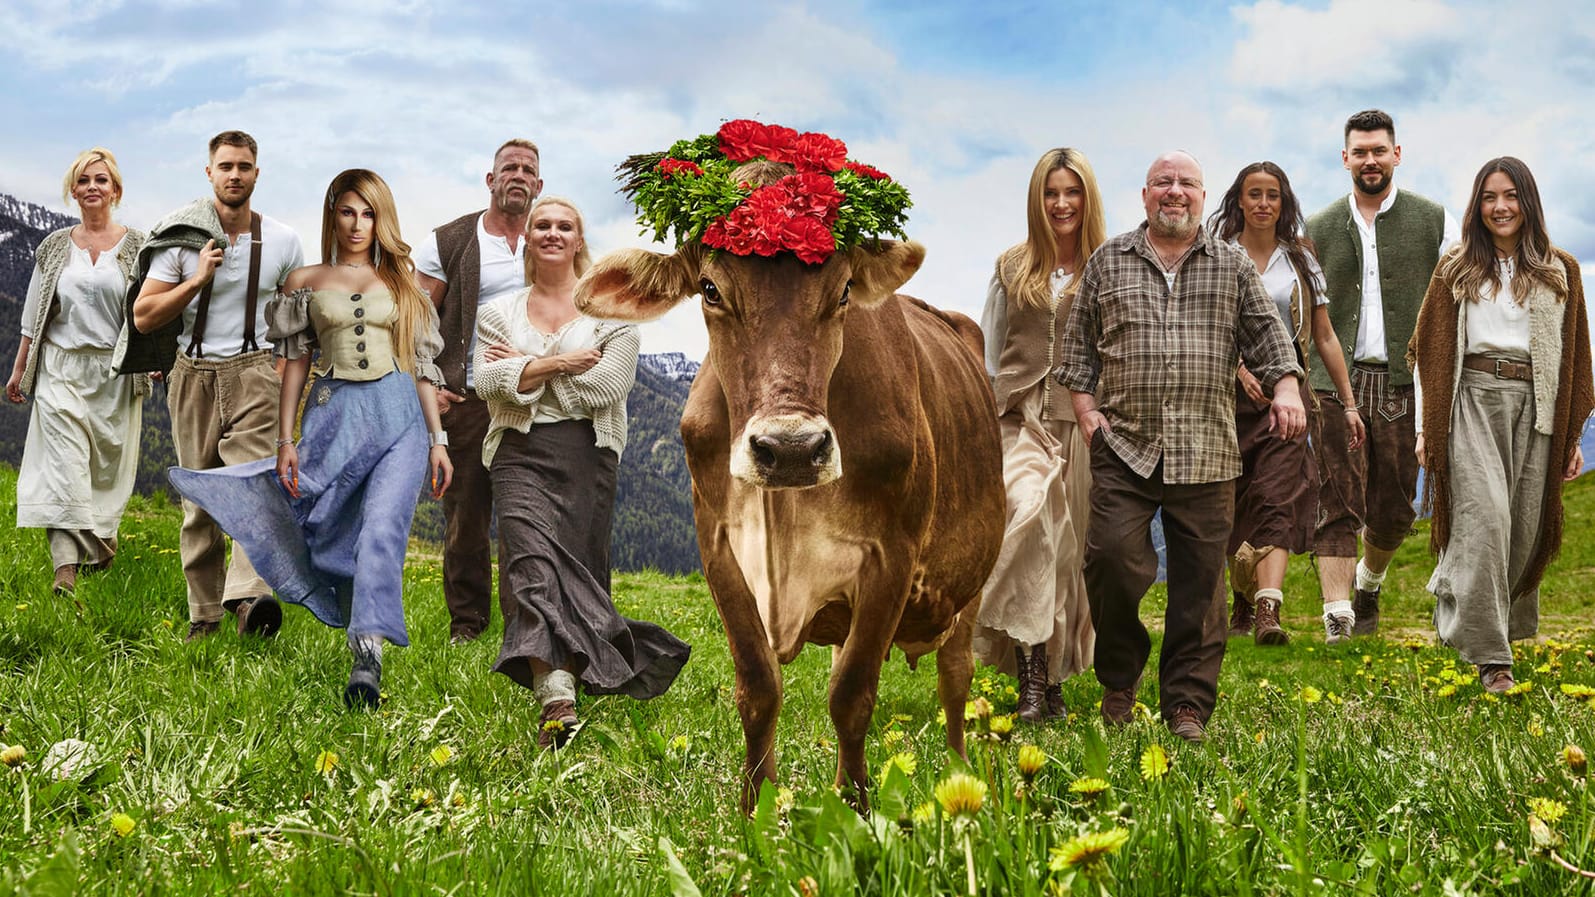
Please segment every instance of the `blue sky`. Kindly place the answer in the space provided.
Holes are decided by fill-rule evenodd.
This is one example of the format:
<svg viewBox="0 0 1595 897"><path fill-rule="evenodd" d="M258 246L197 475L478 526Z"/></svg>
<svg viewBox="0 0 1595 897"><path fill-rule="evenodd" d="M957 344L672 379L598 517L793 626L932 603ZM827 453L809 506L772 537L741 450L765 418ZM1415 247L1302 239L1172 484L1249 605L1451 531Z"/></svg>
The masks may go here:
<svg viewBox="0 0 1595 897"><path fill-rule="evenodd" d="M1049 146L1084 149L1099 174L1111 232L1132 228L1141 216L1138 192L1148 162L1166 148L1190 149L1205 164L1210 212L1240 165L1266 157L1284 165L1309 211L1350 188L1338 155L1345 116L1370 105L1393 112L1405 155L1396 182L1437 199L1460 215L1474 171L1492 155L1518 154L1537 172L1554 240L1595 263L1595 122L1595 23L1576 2L1459 0L1242 0L1234 3L700 2L669 0L559 4L392 2L242 3L9 0L0 10L8 62L0 80L0 190L60 209L60 175L78 150L101 143L117 153L128 184L122 219L141 226L205 190L205 142L216 131L237 126L257 136L262 148L257 208L296 227L314 255L320 194L333 174L349 166L373 167L393 184L409 239L487 200L482 177L503 138L526 135L542 145L545 192L570 196L585 210L595 251L646 244L613 187L612 168L623 157L713 129L726 118L754 117L843 138L852 156L893 173L915 196L909 232L928 247L928 262L905 291L977 315L995 254L1023 235L1024 190L1032 162ZM644 329L644 350L702 354L706 341L697 309L688 305Z"/></svg>

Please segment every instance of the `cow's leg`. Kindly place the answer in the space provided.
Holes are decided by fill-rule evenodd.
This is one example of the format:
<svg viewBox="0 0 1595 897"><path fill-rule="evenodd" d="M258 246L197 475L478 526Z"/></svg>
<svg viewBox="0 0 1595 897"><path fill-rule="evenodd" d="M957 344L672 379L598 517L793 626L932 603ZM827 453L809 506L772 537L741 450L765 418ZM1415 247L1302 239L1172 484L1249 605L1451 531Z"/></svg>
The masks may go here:
<svg viewBox="0 0 1595 897"><path fill-rule="evenodd" d="M970 689L975 664L972 648L972 636L981 601L978 594L973 601L960 611L953 631L937 652L938 695L946 720L947 746L966 760L964 712Z"/></svg>
<svg viewBox="0 0 1595 897"><path fill-rule="evenodd" d="M829 686L829 708L838 739L838 761L836 787L844 792L850 787L855 797L851 802L862 814L868 810L868 776L864 747L877 698L881 668L890 649L909 592L909 573L898 564L888 564L873 576L862 576L847 640L834 654ZM905 560L911 555L904 550L896 558Z"/></svg>
<svg viewBox="0 0 1595 897"><path fill-rule="evenodd" d="M774 782L776 777L775 735L783 688L779 662L769 644L756 601L724 539L711 541L700 533L700 548L704 561L704 572L726 632L735 674L734 696L744 732L746 747L740 803L743 811L750 814L755 807L760 787L765 781Z"/></svg>

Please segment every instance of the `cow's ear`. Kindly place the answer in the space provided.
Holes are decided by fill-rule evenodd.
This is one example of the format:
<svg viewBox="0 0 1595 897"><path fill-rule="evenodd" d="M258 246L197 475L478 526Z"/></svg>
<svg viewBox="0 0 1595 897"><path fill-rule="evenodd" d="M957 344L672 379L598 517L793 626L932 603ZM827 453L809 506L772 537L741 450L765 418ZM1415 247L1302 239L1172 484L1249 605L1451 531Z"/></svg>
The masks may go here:
<svg viewBox="0 0 1595 897"><path fill-rule="evenodd" d="M925 248L914 240L901 242L882 240L872 244L864 244L850 250L849 255L852 269L850 293L851 300L864 307L877 305L893 294L910 279L924 261Z"/></svg>
<svg viewBox="0 0 1595 897"><path fill-rule="evenodd" d="M608 253L583 275L576 287L574 298L577 309L591 317L644 323L659 318L684 299L699 291L699 257L701 251L695 242L670 255L638 249L626 249Z"/></svg>

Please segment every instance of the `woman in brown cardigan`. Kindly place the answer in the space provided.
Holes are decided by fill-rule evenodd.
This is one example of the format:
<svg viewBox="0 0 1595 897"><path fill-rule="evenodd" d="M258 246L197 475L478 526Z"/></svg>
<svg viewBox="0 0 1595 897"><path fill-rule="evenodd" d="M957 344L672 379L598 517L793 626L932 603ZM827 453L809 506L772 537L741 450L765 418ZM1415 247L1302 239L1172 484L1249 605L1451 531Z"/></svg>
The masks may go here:
<svg viewBox="0 0 1595 897"><path fill-rule="evenodd" d="M1071 147L1048 150L1035 165L1028 187L1027 240L1005 251L997 261L982 319L986 361L996 398L1003 444L1007 515L1002 551L985 587L974 640L977 657L1019 678L1018 716L1027 723L1065 716L1061 680L1091 665L1095 640L1081 572L1090 490L1088 450L1076 424L1068 393L1051 376L1082 268L1107 235L1103 207L1094 174L1083 154Z"/></svg>
<svg viewBox="0 0 1595 897"><path fill-rule="evenodd" d="M1535 179L1521 160L1503 156L1486 163L1476 177L1459 244L1441 259L1425 298L1407 356L1417 369L1420 415L1416 453L1427 470L1425 498L1433 503L1431 547L1440 557L1428 587L1436 596L1435 623L1441 638L1477 667L1484 689L1495 694L1513 688L1511 641L1535 636L1538 624L1538 584L1548 564L1560 548L1562 533L1561 483L1578 475L1584 463L1578 440L1595 401L1588 326L1578 264L1572 256L1549 243Z"/></svg>

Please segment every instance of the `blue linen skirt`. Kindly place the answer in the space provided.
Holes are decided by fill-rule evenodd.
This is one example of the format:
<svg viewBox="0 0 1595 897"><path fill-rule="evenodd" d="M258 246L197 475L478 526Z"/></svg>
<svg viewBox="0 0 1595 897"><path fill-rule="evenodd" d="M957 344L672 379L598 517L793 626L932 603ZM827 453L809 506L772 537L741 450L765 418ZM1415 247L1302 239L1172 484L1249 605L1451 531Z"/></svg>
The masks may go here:
<svg viewBox="0 0 1595 897"><path fill-rule="evenodd" d="M429 448L413 377L397 370L373 382L322 378L313 384L301 424L299 498L293 500L276 476L275 457L211 470L169 469L169 480L182 495L204 509L244 549L260 576L286 601L307 607L325 625L348 629L352 635L379 635L400 646L409 645L402 607L403 568L412 518L426 477Z"/></svg>

